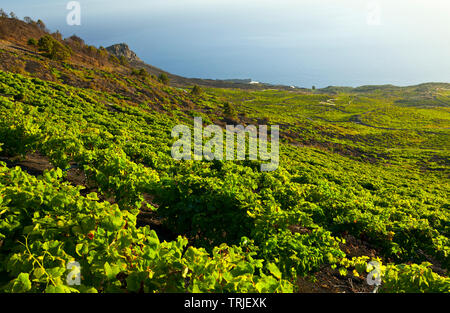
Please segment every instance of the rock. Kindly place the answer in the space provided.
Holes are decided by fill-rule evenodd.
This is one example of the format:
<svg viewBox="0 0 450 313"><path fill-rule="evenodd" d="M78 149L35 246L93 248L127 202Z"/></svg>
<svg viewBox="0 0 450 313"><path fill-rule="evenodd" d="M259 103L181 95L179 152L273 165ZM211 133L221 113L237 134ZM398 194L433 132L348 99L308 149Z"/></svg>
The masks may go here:
<svg viewBox="0 0 450 313"><path fill-rule="evenodd" d="M118 57L124 56L128 61L140 61L142 62L135 52L132 51L127 44L123 43L119 44L117 44L107 47L106 50L115 56Z"/></svg>

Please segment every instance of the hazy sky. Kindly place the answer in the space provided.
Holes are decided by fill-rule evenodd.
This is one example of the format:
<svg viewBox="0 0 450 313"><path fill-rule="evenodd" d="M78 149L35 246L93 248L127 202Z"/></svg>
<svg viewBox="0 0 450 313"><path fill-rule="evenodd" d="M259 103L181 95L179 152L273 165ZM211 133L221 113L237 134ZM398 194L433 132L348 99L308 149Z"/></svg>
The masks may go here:
<svg viewBox="0 0 450 313"><path fill-rule="evenodd" d="M106 46L125 41L144 61L173 73L189 77L214 78L251 78L258 81L310 87L310 86L384 84L408 85L431 81L450 82L450 0L444 0L201 0L81 0L81 26L68 26L66 20L68 0L0 0L0 6L8 12L13 11L20 17L29 16L35 19L41 18L52 31L60 30L64 36L76 34L90 44Z"/></svg>

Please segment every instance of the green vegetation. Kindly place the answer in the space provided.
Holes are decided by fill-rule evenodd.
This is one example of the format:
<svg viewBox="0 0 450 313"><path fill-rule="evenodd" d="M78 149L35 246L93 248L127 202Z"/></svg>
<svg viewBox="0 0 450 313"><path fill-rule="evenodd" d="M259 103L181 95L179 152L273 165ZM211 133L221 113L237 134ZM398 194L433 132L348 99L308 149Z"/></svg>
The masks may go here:
<svg viewBox="0 0 450 313"><path fill-rule="evenodd" d="M45 59L33 55L22 62L37 62L52 74L53 82L0 70L0 287L3 292L292 292L302 290L301 281L328 273L363 284L366 292L374 289L364 282L373 269L368 261L379 262L382 283L377 292L450 292L448 273L450 265L450 205L449 200L450 84L428 84L411 87L380 86L353 88L333 87L311 91L249 90L194 87L191 92L168 86L169 79L164 73L157 79L138 70L128 69L125 74ZM276 172L260 172L259 161L177 161L171 158L171 129L178 124L192 125L193 116L201 116L205 122L222 125L230 119L243 124L281 125L280 166ZM81 267L81 285L68 285L66 279L73 270L67 266L75 260ZM38 44L42 52L51 53L61 43L50 36L43 36ZM32 155L48 167L33 171L25 165ZM142 218L150 214L158 217L159 225Z"/></svg>
<svg viewBox="0 0 450 313"><path fill-rule="evenodd" d="M203 89L199 86L198 85L194 85L191 91L191 94L195 96L199 96L203 94L204 93Z"/></svg>
<svg viewBox="0 0 450 313"><path fill-rule="evenodd" d="M132 75L134 75L144 77L148 76L148 72L143 68L139 69L133 69L132 71Z"/></svg>
<svg viewBox="0 0 450 313"><path fill-rule="evenodd" d="M233 105L229 102L225 102L223 105L223 113L225 117L231 118L235 118L237 114L236 115L236 111Z"/></svg>
<svg viewBox="0 0 450 313"><path fill-rule="evenodd" d="M34 47L38 46L38 41L36 39L32 38L30 38L27 43L29 45Z"/></svg>
<svg viewBox="0 0 450 313"><path fill-rule="evenodd" d="M17 277L4 286L4 291L13 292L117 292L125 289L132 292L236 292L242 290L257 292L292 291L290 284L279 280L276 266L272 264L268 266L268 275L263 274L263 261L252 258L253 253L243 253L242 248L223 245L214 249L211 256L202 249L187 247L187 239L180 237L174 242L160 242L155 232L148 227L135 228L137 210L120 210L119 206L103 202L99 203L97 195L93 192L84 197L79 194L81 189L60 181L63 175L60 169L47 172L41 180L28 175L19 169L8 169L2 164L0 168L1 175L0 188L2 195L2 212L3 218L0 230L0 236L3 244L2 251L11 251L6 259L2 258L3 269L13 277ZM68 286L66 279L67 265L74 260L80 261L83 277L83 284L75 287ZM13 234L20 235L15 242Z"/></svg>
<svg viewBox="0 0 450 313"><path fill-rule="evenodd" d="M38 44L39 50L43 52L50 58L54 60L63 61L68 59L71 55L71 49L66 46L59 41L55 39L51 36L49 35L45 35L39 39Z"/></svg>
<svg viewBox="0 0 450 313"><path fill-rule="evenodd" d="M127 66L129 63L126 57L124 56L120 56L119 59L118 59L121 65Z"/></svg>
<svg viewBox="0 0 450 313"><path fill-rule="evenodd" d="M159 82L161 82L163 84L168 85L170 81L170 80L167 74L163 73L161 73L158 77Z"/></svg>

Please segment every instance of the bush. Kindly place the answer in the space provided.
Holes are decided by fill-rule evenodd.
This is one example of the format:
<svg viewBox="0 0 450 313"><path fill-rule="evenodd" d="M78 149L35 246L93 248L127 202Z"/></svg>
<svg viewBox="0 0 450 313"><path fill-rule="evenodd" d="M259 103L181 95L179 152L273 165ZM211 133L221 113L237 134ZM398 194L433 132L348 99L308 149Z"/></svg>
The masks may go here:
<svg viewBox="0 0 450 313"><path fill-rule="evenodd" d="M18 102L13 103L7 103L15 108L13 113L9 112L0 112L0 143L4 144L3 149L6 155L14 156L23 155L35 149L37 140L39 140L41 132L38 125L36 125L33 115L36 111L34 110L24 110L23 106ZM15 101L20 101L24 99L26 95L20 94L16 94L14 97Z"/></svg>
<svg viewBox="0 0 450 313"><path fill-rule="evenodd" d="M223 113L226 117L231 118L236 117L236 115L237 115L234 107L231 103L227 102L223 104Z"/></svg>
<svg viewBox="0 0 450 313"><path fill-rule="evenodd" d="M71 50L60 42L56 40L51 36L49 35L45 35L39 39L38 44L39 50L43 52L50 58L54 60L58 60L62 61L67 59L70 58L71 54Z"/></svg>
<svg viewBox="0 0 450 313"><path fill-rule="evenodd" d="M65 39L66 42L73 47L79 48L83 48L85 45L85 44L84 40L79 37L75 35L73 35L70 37Z"/></svg>
<svg viewBox="0 0 450 313"><path fill-rule="evenodd" d="M170 81L169 77L165 73L161 73L158 77L158 81L162 83L163 84L168 85Z"/></svg>
<svg viewBox="0 0 450 313"><path fill-rule="evenodd" d="M194 85L194 87L192 89L191 94L197 96L201 95L203 93L203 89L199 86L198 85Z"/></svg>
<svg viewBox="0 0 450 313"><path fill-rule="evenodd" d="M50 53L50 58L54 60L64 61L65 60L69 59L71 55L71 50L58 41L55 41L53 48Z"/></svg>
<svg viewBox="0 0 450 313"><path fill-rule="evenodd" d="M148 75L147 71L143 68L142 67L139 71L139 75L142 76L147 76Z"/></svg>
<svg viewBox="0 0 450 313"><path fill-rule="evenodd" d="M38 41L36 39L32 38L30 38L27 43L27 44L31 46L36 46L34 47L38 46Z"/></svg>
<svg viewBox="0 0 450 313"><path fill-rule="evenodd" d="M148 76L148 72L143 68L139 69L140 70L136 69L133 69L132 71L132 75L140 76L144 77Z"/></svg>
<svg viewBox="0 0 450 313"><path fill-rule="evenodd" d="M54 40L51 36L47 35L45 35L39 39L38 44L39 50L44 52L49 53L52 49L54 41Z"/></svg>
<svg viewBox="0 0 450 313"><path fill-rule="evenodd" d="M120 64L124 66L127 66L129 63L125 56L120 56L119 59Z"/></svg>
<svg viewBox="0 0 450 313"><path fill-rule="evenodd" d="M39 29L43 31L48 32L48 31L45 24L42 20L39 19L36 24Z"/></svg>
<svg viewBox="0 0 450 313"><path fill-rule="evenodd" d="M106 58L108 56L108 52L107 51L104 47L101 46L97 51L98 55L102 58Z"/></svg>
<svg viewBox="0 0 450 313"><path fill-rule="evenodd" d="M59 41L62 41L62 35L58 30L54 33L50 35L55 39Z"/></svg>
<svg viewBox="0 0 450 313"><path fill-rule="evenodd" d="M98 50L95 46L89 45L85 47L85 49L87 53L88 54L92 56L94 56L98 54Z"/></svg>

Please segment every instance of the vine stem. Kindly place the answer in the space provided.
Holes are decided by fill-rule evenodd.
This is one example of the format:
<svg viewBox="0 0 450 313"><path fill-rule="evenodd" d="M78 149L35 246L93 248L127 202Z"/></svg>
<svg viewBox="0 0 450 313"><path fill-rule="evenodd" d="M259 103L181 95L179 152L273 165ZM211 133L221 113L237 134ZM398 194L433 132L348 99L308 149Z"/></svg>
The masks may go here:
<svg viewBox="0 0 450 313"><path fill-rule="evenodd" d="M57 284L55 282L47 272L44 267L39 261L39 260L35 258L33 254L31 252L28 246L28 236L24 236L25 240L25 244L18 242L23 245L26 249L28 253L32 258L35 262L37 262L39 266L44 272L49 279L53 284L55 287Z"/></svg>

